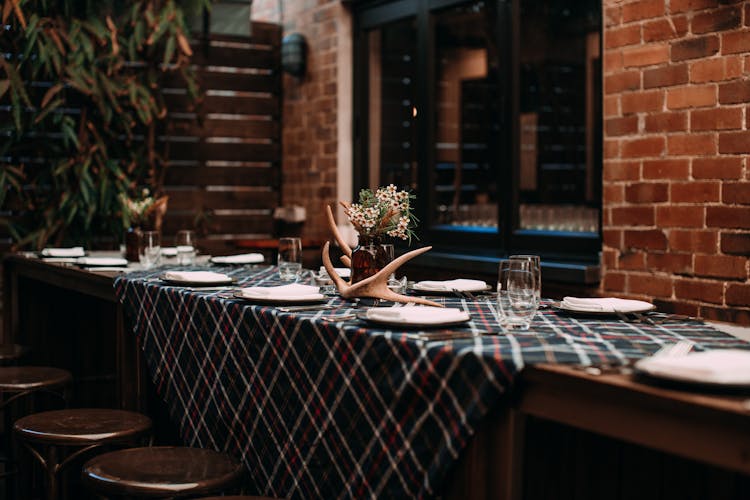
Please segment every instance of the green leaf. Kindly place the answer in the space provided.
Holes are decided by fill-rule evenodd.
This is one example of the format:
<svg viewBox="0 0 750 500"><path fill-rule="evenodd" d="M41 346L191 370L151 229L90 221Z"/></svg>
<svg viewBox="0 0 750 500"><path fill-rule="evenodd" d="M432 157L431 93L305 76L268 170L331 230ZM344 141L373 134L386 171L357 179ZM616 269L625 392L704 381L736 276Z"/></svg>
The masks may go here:
<svg viewBox="0 0 750 500"><path fill-rule="evenodd" d="M38 123L42 121L48 114L61 106L66 102L63 98L57 98L46 106L34 119L34 123Z"/></svg>
<svg viewBox="0 0 750 500"><path fill-rule="evenodd" d="M164 52L163 63L164 65L168 65L172 58L174 54L175 48L175 37L170 35L167 40Z"/></svg>

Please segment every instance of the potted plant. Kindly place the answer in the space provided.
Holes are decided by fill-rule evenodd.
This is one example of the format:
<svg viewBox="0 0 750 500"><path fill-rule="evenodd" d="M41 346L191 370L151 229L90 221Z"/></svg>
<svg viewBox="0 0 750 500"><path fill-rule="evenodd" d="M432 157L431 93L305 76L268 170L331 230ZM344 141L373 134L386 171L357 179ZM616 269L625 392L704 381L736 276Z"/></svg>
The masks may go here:
<svg viewBox="0 0 750 500"><path fill-rule="evenodd" d="M6 0L1 23L9 27L0 38L0 48L7 57L0 57L0 105L10 106L11 123L1 125L0 150L0 163L0 201L4 212L14 216L5 220L17 245L42 247L48 244L92 243L93 235L104 235L119 241L126 227L124 194L138 192L144 185L159 199L166 165L166 142L161 145L158 140L166 122L167 110L161 90L164 78L180 76L190 96L198 96L196 81L189 68L191 49L180 3L174 0L92 1L63 0L59 2Z"/></svg>

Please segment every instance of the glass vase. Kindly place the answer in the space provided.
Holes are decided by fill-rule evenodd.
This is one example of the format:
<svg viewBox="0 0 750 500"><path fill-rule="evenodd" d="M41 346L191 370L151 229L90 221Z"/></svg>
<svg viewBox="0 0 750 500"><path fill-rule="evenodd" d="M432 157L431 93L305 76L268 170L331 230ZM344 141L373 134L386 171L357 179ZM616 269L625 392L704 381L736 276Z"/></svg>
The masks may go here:
<svg viewBox="0 0 750 500"><path fill-rule="evenodd" d="M351 259L351 283L353 284L363 280L375 274L383 268L392 260L393 256L392 251L389 251L389 245L384 245L378 240L364 237L360 237L359 245L353 249Z"/></svg>
<svg viewBox="0 0 750 500"><path fill-rule="evenodd" d="M139 247L142 234L142 229L137 226L131 226L126 231L124 239L125 245L125 258L130 262L139 262Z"/></svg>

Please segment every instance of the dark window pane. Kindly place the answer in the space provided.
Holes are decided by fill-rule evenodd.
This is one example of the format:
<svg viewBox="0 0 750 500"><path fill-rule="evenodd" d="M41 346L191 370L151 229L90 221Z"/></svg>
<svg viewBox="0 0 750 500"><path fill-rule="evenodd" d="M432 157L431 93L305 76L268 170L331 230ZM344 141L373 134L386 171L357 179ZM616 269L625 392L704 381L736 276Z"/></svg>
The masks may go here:
<svg viewBox="0 0 750 500"><path fill-rule="evenodd" d="M519 228L536 231L598 232L601 173L599 124L600 116L599 40L600 24L596 2L575 2L556 0L524 0L520 5L520 166L519 187L520 191Z"/></svg>
<svg viewBox="0 0 750 500"><path fill-rule="evenodd" d="M417 187L415 122L416 110L414 103L414 79L416 38L413 18L386 25L368 33L369 67L369 110L368 114L369 126L369 177L368 184L371 188L391 184L416 191Z"/></svg>
<svg viewBox="0 0 750 500"><path fill-rule="evenodd" d="M495 70L497 54L495 47L495 15L493 7L480 1L456 7L434 14L435 65L434 102L435 113L433 183L435 201L430 222L434 228L496 233L498 229L498 204L497 177L498 89Z"/></svg>

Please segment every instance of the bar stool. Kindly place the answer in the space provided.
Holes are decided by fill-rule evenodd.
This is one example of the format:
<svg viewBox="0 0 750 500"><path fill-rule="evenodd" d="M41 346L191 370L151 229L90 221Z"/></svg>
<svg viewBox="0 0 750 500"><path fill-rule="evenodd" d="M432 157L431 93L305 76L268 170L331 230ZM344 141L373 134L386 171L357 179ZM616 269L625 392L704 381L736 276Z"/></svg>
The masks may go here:
<svg viewBox="0 0 750 500"><path fill-rule="evenodd" d="M32 404L27 404L20 410L9 406L35 393L45 393L50 394L59 399L64 407L67 403L67 391L72 381L72 374L65 370L51 367L29 366L2 366L0 370L0 410L3 414L3 456L0 461L6 464L0 478L6 480L7 496L12 497L13 484L7 479L16 472L15 467L16 454L10 437L11 433L12 421L16 416L12 410L16 410L22 416L33 410ZM0 349L0 360L15 361L26 352L26 348L13 344L9 344Z"/></svg>
<svg viewBox="0 0 750 500"><path fill-rule="evenodd" d="M31 414L16 421L14 425L15 436L30 452L43 468L46 477L47 495L48 500L57 500L59 493L59 480L64 468L77 458L97 448L107 445L119 445L135 443L149 434L152 426L151 419L144 415L129 411L110 409L65 409ZM79 448L63 457L63 452L73 447Z"/></svg>
<svg viewBox="0 0 750 500"><path fill-rule="evenodd" d="M106 453L90 459L84 466L82 474L85 484L95 493L107 497L174 498L210 494L218 494L236 489L240 483L243 470L242 464L226 454L207 449L183 447L145 447L127 449Z"/></svg>
<svg viewBox="0 0 750 500"><path fill-rule="evenodd" d="M4 366L15 363L29 352L29 348L18 344L0 344L0 366Z"/></svg>

